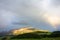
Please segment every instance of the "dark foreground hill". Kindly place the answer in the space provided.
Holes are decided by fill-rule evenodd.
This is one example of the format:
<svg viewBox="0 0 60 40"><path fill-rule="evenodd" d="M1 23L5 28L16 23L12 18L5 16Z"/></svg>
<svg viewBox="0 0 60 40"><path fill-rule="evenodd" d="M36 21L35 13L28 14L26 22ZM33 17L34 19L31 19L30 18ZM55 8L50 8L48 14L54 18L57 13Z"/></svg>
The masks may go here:
<svg viewBox="0 0 60 40"><path fill-rule="evenodd" d="M56 31L52 32L53 33L49 36L56 37L60 37L60 31Z"/></svg>
<svg viewBox="0 0 60 40"><path fill-rule="evenodd" d="M60 31L55 31L51 33L52 32L40 32L36 31L38 32L26 33L17 35L9 36L11 35L3 37L2 40L6 39L7 40L26 40L24 39L29 40L60 40Z"/></svg>
<svg viewBox="0 0 60 40"><path fill-rule="evenodd" d="M23 40L28 39L44 39L44 38L48 40L51 40L49 39L53 40L52 39L55 40L55 38L58 40L59 39L60 40L60 31L48 32L50 31L44 30L40 30L33 28L23 28L21 29L14 30L11 32L9 32L9 34L3 37L2 36L2 40L6 40L5 39L7 40L12 39L16 40L15 39L19 40L17 39L25 39Z"/></svg>

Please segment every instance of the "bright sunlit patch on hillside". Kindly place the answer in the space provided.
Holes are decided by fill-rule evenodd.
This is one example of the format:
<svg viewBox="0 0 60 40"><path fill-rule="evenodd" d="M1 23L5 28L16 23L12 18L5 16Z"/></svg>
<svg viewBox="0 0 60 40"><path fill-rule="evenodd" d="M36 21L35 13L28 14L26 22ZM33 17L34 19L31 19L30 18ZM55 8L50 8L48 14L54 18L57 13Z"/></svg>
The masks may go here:
<svg viewBox="0 0 60 40"><path fill-rule="evenodd" d="M13 36L14 35L18 35L26 33L31 33L39 31L40 32L50 32L47 30L41 30L30 27L26 27L28 28L23 28L15 30L12 31Z"/></svg>

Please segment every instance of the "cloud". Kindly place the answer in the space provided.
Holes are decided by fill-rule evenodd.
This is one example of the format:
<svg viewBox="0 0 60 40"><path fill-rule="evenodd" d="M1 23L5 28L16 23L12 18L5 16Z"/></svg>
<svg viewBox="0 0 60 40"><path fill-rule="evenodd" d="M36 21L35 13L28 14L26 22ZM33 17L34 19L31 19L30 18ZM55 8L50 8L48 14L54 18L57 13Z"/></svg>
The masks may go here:
<svg viewBox="0 0 60 40"><path fill-rule="evenodd" d="M22 24L23 22L26 21L26 24L29 24L29 25L34 25L34 26L43 26L39 28L44 28L47 29L47 28L43 27L44 25L47 26L47 24L48 24L48 26L49 26L49 23L48 23L45 21L45 18L43 18L44 14L48 14L48 15L57 15L57 16L60 16L59 13L60 13L59 10L60 10L60 4L59 3L60 1L59 0L0 0L0 10L1 12L0 13L1 15L3 15L3 16L1 16L1 20L0 20L0 23L1 25L4 25L3 27L6 25L6 26L9 26L12 25L12 23L18 22L17 23L21 23L22 20ZM2 17L4 18L2 19ZM57 4L58 4L58 7ZM4 20L3 20L4 19ZM46 25L45 24L46 24ZM48 28L49 28L49 27ZM51 29L50 30L51 30Z"/></svg>

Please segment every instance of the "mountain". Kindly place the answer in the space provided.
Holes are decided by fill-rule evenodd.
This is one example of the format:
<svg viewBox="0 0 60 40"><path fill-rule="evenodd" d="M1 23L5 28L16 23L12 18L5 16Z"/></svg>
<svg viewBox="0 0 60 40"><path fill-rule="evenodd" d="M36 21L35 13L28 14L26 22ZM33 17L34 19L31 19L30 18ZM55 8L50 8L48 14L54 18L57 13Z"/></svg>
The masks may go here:
<svg viewBox="0 0 60 40"><path fill-rule="evenodd" d="M50 31L46 30L42 30L31 27L23 27L25 28L15 29L17 30L12 30L10 34L13 35L18 35L28 33L39 32L40 33L41 32L45 32L45 33Z"/></svg>
<svg viewBox="0 0 60 40"><path fill-rule="evenodd" d="M9 34L11 32L6 31L2 31L1 33L0 31L0 36L5 36Z"/></svg>

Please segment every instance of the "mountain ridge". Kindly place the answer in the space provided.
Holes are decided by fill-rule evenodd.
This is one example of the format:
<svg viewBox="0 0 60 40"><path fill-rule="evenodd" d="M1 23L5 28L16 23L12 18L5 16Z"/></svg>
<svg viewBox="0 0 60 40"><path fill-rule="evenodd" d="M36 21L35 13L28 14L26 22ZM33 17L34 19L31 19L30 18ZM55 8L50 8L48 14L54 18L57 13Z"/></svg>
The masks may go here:
<svg viewBox="0 0 60 40"><path fill-rule="evenodd" d="M22 34L27 33L39 32L50 32L47 30L41 30L36 28L30 27L23 27L25 28L15 29L17 30L12 30L11 33L13 35L18 35Z"/></svg>

